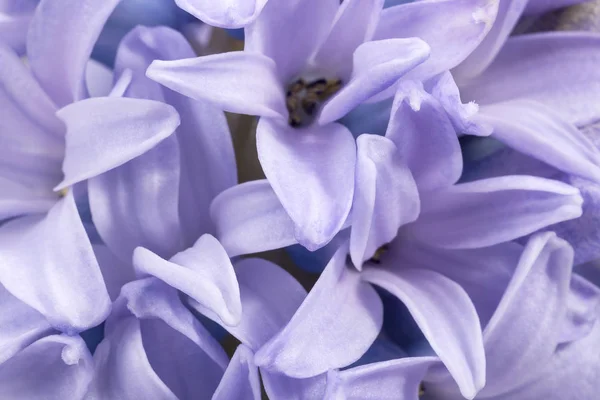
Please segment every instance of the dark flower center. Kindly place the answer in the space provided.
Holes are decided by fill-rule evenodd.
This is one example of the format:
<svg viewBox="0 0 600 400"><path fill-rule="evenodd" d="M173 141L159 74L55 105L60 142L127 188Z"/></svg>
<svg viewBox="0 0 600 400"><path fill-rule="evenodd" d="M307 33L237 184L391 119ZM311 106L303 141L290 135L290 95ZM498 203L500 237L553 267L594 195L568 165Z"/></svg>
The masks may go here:
<svg viewBox="0 0 600 400"><path fill-rule="evenodd" d="M308 82L300 78L289 85L286 95L286 105L289 115L288 122L291 127L301 127L310 124L314 119L320 105L326 101L337 92L338 92L342 85L341 79L329 79L321 78Z"/></svg>
<svg viewBox="0 0 600 400"><path fill-rule="evenodd" d="M381 258L389 249L389 245L385 244L384 244L376 250L373 256L368 260L367 261L368 263L379 264L381 263Z"/></svg>

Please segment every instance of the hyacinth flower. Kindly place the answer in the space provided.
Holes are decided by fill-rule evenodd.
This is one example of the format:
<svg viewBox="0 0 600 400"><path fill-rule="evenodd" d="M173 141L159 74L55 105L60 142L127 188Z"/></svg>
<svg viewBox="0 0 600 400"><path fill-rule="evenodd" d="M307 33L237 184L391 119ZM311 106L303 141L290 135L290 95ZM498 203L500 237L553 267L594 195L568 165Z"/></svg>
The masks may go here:
<svg viewBox="0 0 600 400"><path fill-rule="evenodd" d="M21 55L25 53L26 39L28 26L38 1L39 0L3 0L0 4L0 43L3 43L14 50L17 54Z"/></svg>
<svg viewBox="0 0 600 400"><path fill-rule="evenodd" d="M469 276L470 268L477 266L470 263L451 263L449 269L465 287L483 287L494 288L488 293L482 290L470 291L471 298L489 317L485 318L483 335L487 364L487 384L477 395L476 399L503 399L526 400L543 399L594 398L600 386L600 373L596 367L600 359L597 353L589 350L597 347L600 340L600 327L597 322L600 302L600 290L579 276L572 274L573 251L568 244L553 233L540 233L530 238L521 255L516 268L508 277L508 285L498 285L498 281L489 279L492 275ZM463 399L446 371L433 367L425 378L423 399ZM497 297L497 286L505 286Z"/></svg>
<svg viewBox="0 0 600 400"><path fill-rule="evenodd" d="M124 98L147 99L169 104L177 110L181 123L174 135L164 140L153 149L126 163L88 181L89 207L94 226L108 251L112 252L131 272L131 259L134 249L139 246L146 247L162 257L168 258L193 244L203 233L215 233L209 214L209 207L212 200L218 193L236 184L237 180L235 161L230 133L223 112L204 102L191 100L160 85L144 76L147 66L155 59L173 59L193 56L192 48L180 33L167 27L137 27L125 37L118 51L114 70L115 80L127 82L122 88ZM89 121L91 127L98 121ZM121 284L127 280L125 273Z"/></svg>
<svg viewBox="0 0 600 400"><path fill-rule="evenodd" d="M519 238L551 224L581 216L581 198L577 189L560 182L536 177L510 176L481 180L463 184L455 184L462 172L462 157L455 128L442 105L417 82L404 82L398 89L386 137L364 134L357 139L358 148L355 191L350 226L348 250L338 250L326 268L354 276L361 270L360 279L385 289L404 302L433 348L448 367L466 397L472 397L484 384L484 364L478 317L467 295L459 285L442 274L443 257L432 264L426 258L413 260L411 247L422 246L440 250L483 248ZM211 211L218 228L218 237L231 256L287 246L296 243L292 222L266 180L242 184L227 190L214 200ZM296 357L295 343L311 342L308 338L319 325L306 322L324 305L316 299L325 294L313 289L307 299L314 297L297 321L291 320L289 331L283 330L270 345L271 355L255 362L260 366L273 365L279 368L300 368L301 363ZM342 278L334 292L345 292ZM303 377L307 372L296 373L286 370L287 375ZM342 336L347 326L335 331ZM330 326L328 332L335 336L334 328ZM295 334L304 335L292 340Z"/></svg>
<svg viewBox="0 0 600 400"><path fill-rule="evenodd" d="M150 149L174 132L179 123L179 116L171 106L153 100L122 98L115 96L89 98L84 79L85 70L93 44L117 0L100 2L93 1L54 0L40 2L30 25L27 49L28 67L7 47L1 47L0 85L2 152L0 218L4 222L0 227L0 282L15 296L44 315L54 327L64 332L73 333L98 325L109 313L110 301L101 271L75 204L76 184L121 165ZM73 14L81 17L73 23Z"/></svg>
<svg viewBox="0 0 600 400"><path fill-rule="evenodd" d="M2 305L2 312L0 318L0 397L8 399L41 399L56 400L68 398L82 399L93 376L94 363L91 355L84 341L80 336L62 334L52 327L44 316L15 297L0 284L0 301Z"/></svg>
<svg viewBox="0 0 600 400"><path fill-rule="evenodd" d="M480 42L493 20L498 3L483 1L425 1L391 7L382 12L383 1L327 0L291 1L275 0L268 3L254 23L246 27L244 51L170 62L156 61L149 68L148 77L193 98L210 100L227 111L260 116L257 129L257 148L261 165L273 189L296 226L296 238L307 248L315 249L327 243L343 225L351 207L354 189L353 169L356 163L356 146L353 137L346 128L334 122L361 103L391 88L398 79L426 79L455 66ZM451 24L447 24L446 15L453 15ZM434 33L429 26L440 27Z"/></svg>

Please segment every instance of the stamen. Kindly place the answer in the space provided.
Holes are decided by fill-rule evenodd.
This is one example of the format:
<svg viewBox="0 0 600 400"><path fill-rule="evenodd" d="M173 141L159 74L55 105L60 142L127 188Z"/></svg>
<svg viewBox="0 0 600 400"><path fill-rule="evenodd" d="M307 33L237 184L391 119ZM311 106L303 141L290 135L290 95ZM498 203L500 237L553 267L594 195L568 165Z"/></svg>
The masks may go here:
<svg viewBox="0 0 600 400"><path fill-rule="evenodd" d="M286 105L289 115L288 122L291 127L298 127L308 125L314 117L319 106L326 101L338 91L339 91L342 85L342 81L338 79L328 79L322 78L314 80L308 83L301 78L299 78L290 85L286 93Z"/></svg>
<svg viewBox="0 0 600 400"><path fill-rule="evenodd" d="M61 198L65 197L68 193L69 189L68 187L64 188L57 192Z"/></svg>
<svg viewBox="0 0 600 400"><path fill-rule="evenodd" d="M374 254L367 262L368 262L376 264L380 264L381 262L381 257L389 250L389 246L390 245L384 244L376 250Z"/></svg>
<svg viewBox="0 0 600 400"><path fill-rule="evenodd" d="M424 395L425 393L425 388L423 383L421 382L419 386L419 390L418 395L420 397Z"/></svg>

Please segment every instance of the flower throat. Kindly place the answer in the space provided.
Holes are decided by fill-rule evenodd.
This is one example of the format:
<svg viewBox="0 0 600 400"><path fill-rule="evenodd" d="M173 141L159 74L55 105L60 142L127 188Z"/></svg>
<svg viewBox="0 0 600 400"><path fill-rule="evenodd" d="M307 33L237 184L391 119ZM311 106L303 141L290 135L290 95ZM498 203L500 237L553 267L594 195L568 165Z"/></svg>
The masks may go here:
<svg viewBox="0 0 600 400"><path fill-rule="evenodd" d="M313 122L315 116L319 106L326 101L337 92L338 92L342 85L341 79L329 79L321 78L308 82L300 78L290 84L286 93L286 105L289 115L288 122L291 127L300 127L308 125Z"/></svg>

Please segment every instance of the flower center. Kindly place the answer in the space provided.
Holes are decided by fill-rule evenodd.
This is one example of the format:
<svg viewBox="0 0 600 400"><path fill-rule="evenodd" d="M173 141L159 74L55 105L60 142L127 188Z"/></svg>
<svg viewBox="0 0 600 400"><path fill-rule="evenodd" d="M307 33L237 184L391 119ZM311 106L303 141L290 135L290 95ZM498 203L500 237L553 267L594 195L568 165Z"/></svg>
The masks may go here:
<svg viewBox="0 0 600 400"><path fill-rule="evenodd" d="M308 125L313 121L319 106L330 98L341 89L342 83L341 79L330 79L322 78L307 82L303 78L299 78L288 86L286 94L286 105L289 115L288 122L291 127L300 127Z"/></svg>
<svg viewBox="0 0 600 400"><path fill-rule="evenodd" d="M389 250L389 246L388 244L384 244L376 250L374 254L367 262L375 264L380 264L381 262L381 257Z"/></svg>

